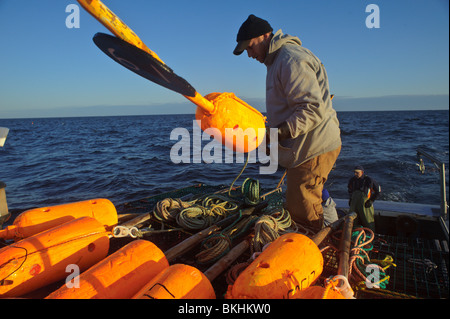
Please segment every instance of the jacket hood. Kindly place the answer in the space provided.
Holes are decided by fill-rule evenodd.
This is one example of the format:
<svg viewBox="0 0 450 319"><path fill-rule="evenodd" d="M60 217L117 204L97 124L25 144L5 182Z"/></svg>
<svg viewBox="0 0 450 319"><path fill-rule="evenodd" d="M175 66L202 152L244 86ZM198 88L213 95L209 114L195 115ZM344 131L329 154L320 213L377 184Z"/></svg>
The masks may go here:
<svg viewBox="0 0 450 319"><path fill-rule="evenodd" d="M292 44L301 46L302 44L301 40L297 37L291 36L287 34L283 34L282 30L280 29L274 34L270 43L268 52L265 59L264 64L267 66L272 64L278 52L278 51L283 45L288 44Z"/></svg>

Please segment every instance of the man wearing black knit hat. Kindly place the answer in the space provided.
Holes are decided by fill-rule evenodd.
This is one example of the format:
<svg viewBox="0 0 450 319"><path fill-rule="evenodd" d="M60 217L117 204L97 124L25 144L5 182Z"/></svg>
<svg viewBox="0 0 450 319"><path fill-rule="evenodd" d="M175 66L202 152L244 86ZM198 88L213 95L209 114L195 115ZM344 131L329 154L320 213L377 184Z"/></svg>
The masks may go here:
<svg viewBox="0 0 450 319"><path fill-rule="evenodd" d="M285 34L280 30L273 34L273 29L266 20L250 15L240 28L237 35L237 46L232 53L239 55L246 50L249 57L255 59L267 66L266 88L266 102L268 127L278 128L278 163L287 169L287 179L286 206L294 221L318 229L323 228L322 192L323 186L340 152L341 146L339 123L335 111L332 106L327 75L324 67L320 60L310 51L303 47L299 38Z"/></svg>

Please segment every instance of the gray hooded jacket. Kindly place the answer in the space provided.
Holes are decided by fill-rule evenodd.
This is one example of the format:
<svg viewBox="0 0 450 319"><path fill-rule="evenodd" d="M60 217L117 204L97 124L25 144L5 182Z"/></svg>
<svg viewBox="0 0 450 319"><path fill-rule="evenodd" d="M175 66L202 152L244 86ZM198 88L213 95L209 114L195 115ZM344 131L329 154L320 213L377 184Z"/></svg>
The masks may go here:
<svg viewBox="0 0 450 319"><path fill-rule="evenodd" d="M282 141L279 145L279 164L284 167L289 168L295 167L317 156L336 149L341 146L341 142L339 124L336 113L332 107L326 70L320 60L310 51L302 46L299 38L283 34L279 29L274 35L269 46L269 50L264 63L267 67L266 88L266 100L267 116L269 127L276 127L286 120L293 138Z"/></svg>

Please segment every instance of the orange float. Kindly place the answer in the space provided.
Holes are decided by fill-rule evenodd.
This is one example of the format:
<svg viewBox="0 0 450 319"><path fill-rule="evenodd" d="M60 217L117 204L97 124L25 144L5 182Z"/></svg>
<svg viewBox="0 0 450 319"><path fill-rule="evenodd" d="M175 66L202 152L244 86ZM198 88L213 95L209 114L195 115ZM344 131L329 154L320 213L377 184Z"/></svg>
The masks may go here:
<svg viewBox="0 0 450 319"><path fill-rule="evenodd" d="M229 287L226 296L229 299L245 299L249 298L258 299L288 299L298 291L302 290L310 286L319 276L323 269L323 257L317 245L308 237L297 233L289 233L281 236L269 245L238 277L233 285Z"/></svg>
<svg viewBox="0 0 450 319"><path fill-rule="evenodd" d="M85 270L107 256L109 248L109 233L102 224L92 217L82 217L53 228L0 249L0 297L18 297L39 288L65 278L70 274L66 272L66 266L75 265L79 268L80 272Z"/></svg>
<svg viewBox="0 0 450 319"><path fill-rule="evenodd" d="M257 148L263 140L265 136L265 119L261 113L243 101L239 99L232 93L211 93L204 97L201 94L196 91L191 95L182 95L197 106L196 119L202 121L201 127L203 131L209 128L218 129L222 134L221 138L214 137L220 140L226 146L238 152L249 152ZM82 7L114 34L117 38L121 39L147 53L155 60L169 69L157 54L148 48L138 36L115 14L99 0L78 0ZM230 141L225 139L225 129L233 131L238 136L235 143L232 136ZM246 134L255 134L251 137L245 136L248 128L252 128ZM237 129L243 129L243 134Z"/></svg>
<svg viewBox="0 0 450 319"><path fill-rule="evenodd" d="M257 148L263 140L266 132L264 119L261 113L245 102L237 97L232 93L211 93L205 96L207 100L211 101L214 106L214 110L208 111L201 107L197 107L196 114L196 118L200 123L201 129L211 135L217 140L230 149L243 153L249 152ZM208 129L216 129L216 133L212 130L209 133Z"/></svg>
<svg viewBox="0 0 450 319"><path fill-rule="evenodd" d="M325 288L320 286L311 286L307 288L300 291L299 291L290 298L294 299L346 299L339 291L333 288L329 287Z"/></svg>
<svg viewBox="0 0 450 319"><path fill-rule="evenodd" d="M200 271L194 267L182 264L174 264L160 273L155 277L142 289L132 298L135 299L215 299L215 292L208 278Z"/></svg>
<svg viewBox="0 0 450 319"><path fill-rule="evenodd" d="M150 242L145 240L136 240L128 244L82 273L77 279L79 286L69 287L65 284L59 289L49 295L46 299L128 299L135 295L144 285L169 266L169 264L164 254L157 246Z"/></svg>
<svg viewBox="0 0 450 319"><path fill-rule="evenodd" d="M110 227L118 223L118 216L114 205L109 200L100 198L83 201L28 210L17 216L12 225L6 227L0 231L0 238L7 239L12 239L19 240L36 234L75 219L82 217L91 217L97 220L103 225Z"/></svg>

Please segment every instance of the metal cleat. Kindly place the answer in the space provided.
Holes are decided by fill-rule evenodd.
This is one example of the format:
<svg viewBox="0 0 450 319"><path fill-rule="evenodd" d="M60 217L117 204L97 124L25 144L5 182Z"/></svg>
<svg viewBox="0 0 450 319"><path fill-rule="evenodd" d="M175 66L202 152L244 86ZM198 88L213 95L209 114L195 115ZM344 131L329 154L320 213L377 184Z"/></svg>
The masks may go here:
<svg viewBox="0 0 450 319"><path fill-rule="evenodd" d="M119 238L128 237L135 238L139 237L139 235L140 231L135 227L117 226L113 229L112 233L114 238Z"/></svg>

